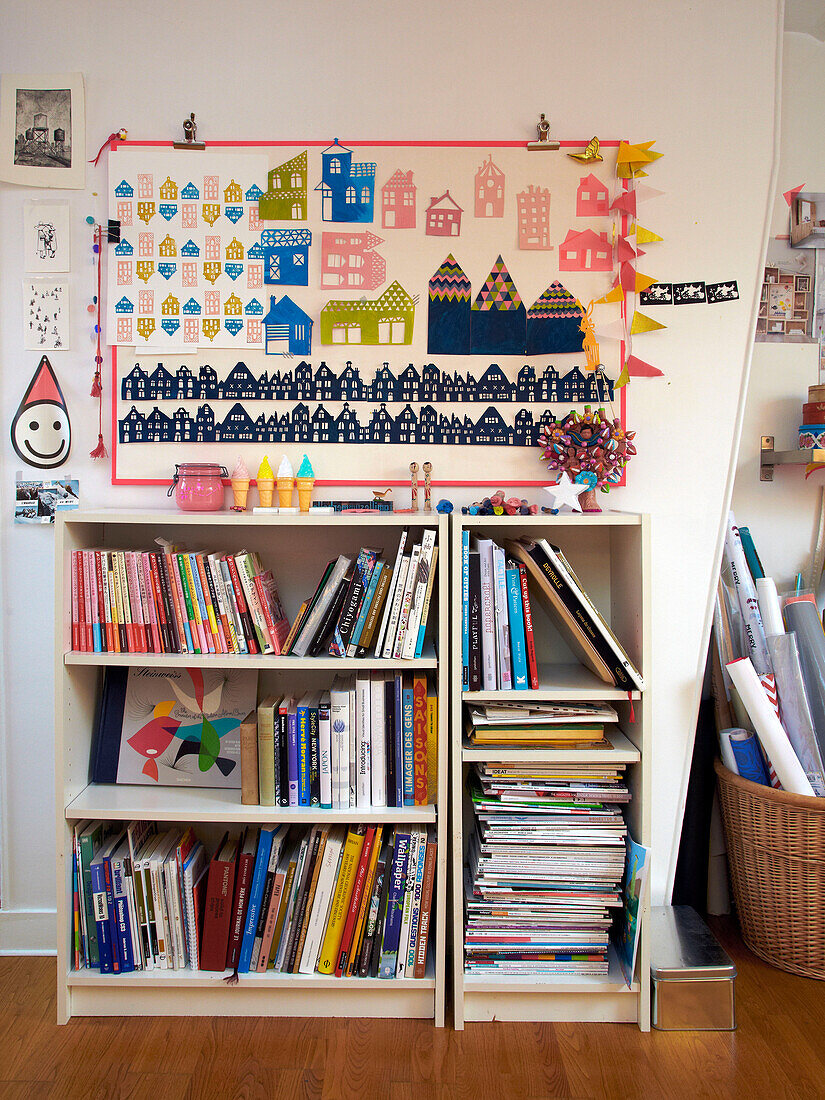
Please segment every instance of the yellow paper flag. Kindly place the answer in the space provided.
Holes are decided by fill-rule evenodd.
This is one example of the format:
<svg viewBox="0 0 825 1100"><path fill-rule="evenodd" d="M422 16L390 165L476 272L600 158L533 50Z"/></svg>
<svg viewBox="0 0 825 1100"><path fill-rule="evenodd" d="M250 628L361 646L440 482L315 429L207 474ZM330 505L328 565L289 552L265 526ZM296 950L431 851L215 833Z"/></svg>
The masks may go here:
<svg viewBox="0 0 825 1100"><path fill-rule="evenodd" d="M667 328L666 326L651 318L635 310L630 329L631 335L635 335L650 331Z"/></svg>
<svg viewBox="0 0 825 1100"><path fill-rule="evenodd" d="M635 232L637 241L637 244L651 243L655 242L662 241L662 237L637 223L631 233Z"/></svg>
<svg viewBox="0 0 825 1100"><path fill-rule="evenodd" d="M630 378L626 363L614 384L614 390L622 388L629 382Z"/></svg>
<svg viewBox="0 0 825 1100"><path fill-rule="evenodd" d="M658 281L655 277L651 277L638 272L636 272L635 285L635 290L637 293L645 290Z"/></svg>
<svg viewBox="0 0 825 1100"><path fill-rule="evenodd" d="M621 286L616 286L605 295L599 299L595 300L593 304L608 304L622 302L624 299L624 292Z"/></svg>

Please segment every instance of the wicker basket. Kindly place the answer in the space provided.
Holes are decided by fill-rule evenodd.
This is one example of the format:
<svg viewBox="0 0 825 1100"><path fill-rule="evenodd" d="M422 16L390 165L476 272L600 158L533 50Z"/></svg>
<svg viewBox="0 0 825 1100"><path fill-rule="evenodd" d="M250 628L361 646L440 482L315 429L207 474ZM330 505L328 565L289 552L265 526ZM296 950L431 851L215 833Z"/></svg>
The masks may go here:
<svg viewBox="0 0 825 1100"><path fill-rule="evenodd" d="M796 795L754 783L732 773L717 758L715 766L734 894L744 940L750 949L767 963L789 972L825 980L825 798Z"/></svg>

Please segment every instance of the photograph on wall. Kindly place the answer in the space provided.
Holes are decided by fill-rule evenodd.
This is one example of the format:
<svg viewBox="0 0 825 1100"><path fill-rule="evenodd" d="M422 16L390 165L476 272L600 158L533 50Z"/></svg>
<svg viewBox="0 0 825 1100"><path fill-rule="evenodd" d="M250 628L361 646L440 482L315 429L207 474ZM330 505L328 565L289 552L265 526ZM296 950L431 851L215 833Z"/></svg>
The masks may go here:
<svg viewBox="0 0 825 1100"><path fill-rule="evenodd" d="M70 346L69 284L66 279L42 279L26 279L23 284L23 310L24 348L28 350L46 351L51 350L67 350Z"/></svg>
<svg viewBox="0 0 825 1100"><path fill-rule="evenodd" d="M85 186L85 106L83 77L81 73L27 75L3 74L0 80L0 179L26 186L81 189Z"/></svg>
<svg viewBox="0 0 825 1100"><path fill-rule="evenodd" d="M24 250L24 271L31 273L69 273L71 266L70 222L70 208L67 200L51 201L34 200L24 203L23 220Z"/></svg>
<svg viewBox="0 0 825 1100"><path fill-rule="evenodd" d="M24 479L21 471L16 474L14 524L54 524L56 513L75 510L79 507L79 483L77 479L31 480Z"/></svg>

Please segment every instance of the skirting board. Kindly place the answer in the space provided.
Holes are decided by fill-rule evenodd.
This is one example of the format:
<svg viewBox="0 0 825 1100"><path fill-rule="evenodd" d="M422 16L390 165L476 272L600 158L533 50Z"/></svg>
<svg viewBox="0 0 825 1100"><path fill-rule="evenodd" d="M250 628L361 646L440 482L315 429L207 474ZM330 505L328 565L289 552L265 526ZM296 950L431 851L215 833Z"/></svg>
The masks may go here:
<svg viewBox="0 0 825 1100"><path fill-rule="evenodd" d="M56 955L55 930L55 909L39 909L37 910L0 910L0 955Z"/></svg>

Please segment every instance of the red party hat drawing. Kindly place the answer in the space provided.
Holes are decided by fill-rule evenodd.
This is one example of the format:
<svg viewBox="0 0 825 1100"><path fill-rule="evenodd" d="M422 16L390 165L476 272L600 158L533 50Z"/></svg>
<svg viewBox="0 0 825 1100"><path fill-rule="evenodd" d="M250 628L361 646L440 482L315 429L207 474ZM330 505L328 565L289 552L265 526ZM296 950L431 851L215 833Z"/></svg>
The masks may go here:
<svg viewBox="0 0 825 1100"><path fill-rule="evenodd" d="M66 403L56 376L47 357L44 354L21 403L21 409L39 402L51 402L66 407Z"/></svg>

